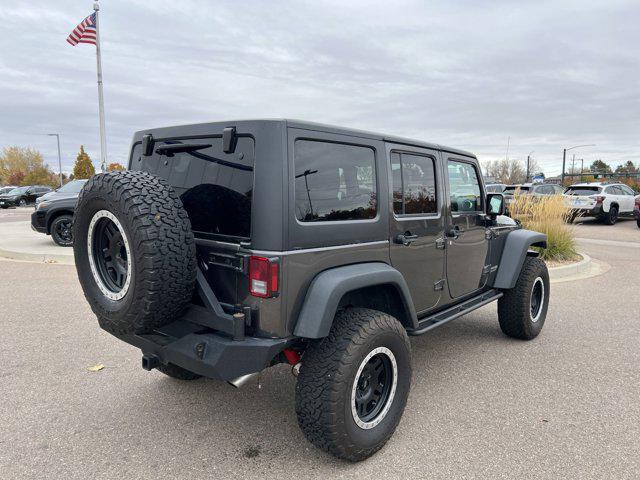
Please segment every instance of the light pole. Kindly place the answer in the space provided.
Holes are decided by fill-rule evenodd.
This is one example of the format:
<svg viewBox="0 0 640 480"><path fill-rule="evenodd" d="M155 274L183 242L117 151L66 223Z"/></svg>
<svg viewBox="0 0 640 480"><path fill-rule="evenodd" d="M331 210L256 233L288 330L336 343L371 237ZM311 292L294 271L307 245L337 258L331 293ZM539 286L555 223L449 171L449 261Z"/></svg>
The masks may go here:
<svg viewBox="0 0 640 480"><path fill-rule="evenodd" d="M533 152L534 154L534 151L532 151L528 154L527 159L527 163L526 168L527 166L526 173L526 182L529 182L530 170L530 157Z"/></svg>
<svg viewBox="0 0 640 480"><path fill-rule="evenodd" d="M63 185L62 169L61 164L61 160L60 139L60 135L56 133L46 134L49 136L56 136L57 140L58 159L59 163L59 171L60 187L64 186Z"/></svg>
<svg viewBox="0 0 640 480"><path fill-rule="evenodd" d="M563 149L563 160L561 176L561 185L564 186L565 171L566 163L566 152L573 149L583 147L588 147L597 146L594 144L587 144L583 145L579 145L568 148Z"/></svg>

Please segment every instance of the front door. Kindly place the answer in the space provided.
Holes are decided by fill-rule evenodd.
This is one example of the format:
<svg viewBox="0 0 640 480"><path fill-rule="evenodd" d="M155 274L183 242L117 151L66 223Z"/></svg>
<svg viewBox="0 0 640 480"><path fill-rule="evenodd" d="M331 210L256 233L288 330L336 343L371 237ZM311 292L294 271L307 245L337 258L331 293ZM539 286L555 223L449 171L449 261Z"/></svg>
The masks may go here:
<svg viewBox="0 0 640 480"><path fill-rule="evenodd" d="M405 147L389 146L392 200L392 212L390 224L390 254L392 265L401 272L406 280L417 312L421 313L439 305L444 288L444 222L441 210L445 192L440 192L437 185L442 183L437 181L442 173L438 166L439 153L428 149L409 150Z"/></svg>
<svg viewBox="0 0 640 480"><path fill-rule="evenodd" d="M450 213L446 229L447 273L447 281L451 298L457 298L473 292L483 287L488 277L489 241L486 237L486 231L483 199L479 172L475 164L463 158L448 158L447 165L448 193L450 204Z"/></svg>

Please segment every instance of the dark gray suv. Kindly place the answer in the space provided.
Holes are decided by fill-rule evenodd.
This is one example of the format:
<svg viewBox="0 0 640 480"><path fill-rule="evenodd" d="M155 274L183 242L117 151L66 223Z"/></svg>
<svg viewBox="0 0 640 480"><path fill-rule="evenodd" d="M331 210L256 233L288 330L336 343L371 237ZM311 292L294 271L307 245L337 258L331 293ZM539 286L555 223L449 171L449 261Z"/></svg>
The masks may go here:
<svg viewBox="0 0 640 480"><path fill-rule="evenodd" d="M545 235L500 222L502 194L486 194L477 158L470 153L419 141L292 120L254 120L212 123L146 130L134 134L128 171L95 175L82 189L74 216L74 250L78 275L86 297L104 330L142 350L142 366L184 380L209 377L239 386L266 367L288 362L297 376L296 409L300 426L311 442L345 460L362 460L380 449L396 429L405 406L411 382L411 351L408 336L421 334L491 302L498 301L498 320L505 335L530 340L542 331L549 300L549 276L537 249L546 247Z"/></svg>

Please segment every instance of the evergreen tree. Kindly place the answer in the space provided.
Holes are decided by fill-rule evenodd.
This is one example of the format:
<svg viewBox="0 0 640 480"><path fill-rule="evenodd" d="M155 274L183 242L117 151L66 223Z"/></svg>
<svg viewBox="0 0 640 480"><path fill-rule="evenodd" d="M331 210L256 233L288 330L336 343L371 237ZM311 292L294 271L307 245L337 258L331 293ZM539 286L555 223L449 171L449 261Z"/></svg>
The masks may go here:
<svg viewBox="0 0 640 480"><path fill-rule="evenodd" d="M612 173L612 169L611 168L608 164L600 159L599 159L597 160L596 160L592 163L590 168L591 172L596 173Z"/></svg>
<svg viewBox="0 0 640 480"><path fill-rule="evenodd" d="M78 154L73 170L73 179L87 179L95 174L95 169L93 164L89 156L84 150L83 146L81 145L79 154Z"/></svg>

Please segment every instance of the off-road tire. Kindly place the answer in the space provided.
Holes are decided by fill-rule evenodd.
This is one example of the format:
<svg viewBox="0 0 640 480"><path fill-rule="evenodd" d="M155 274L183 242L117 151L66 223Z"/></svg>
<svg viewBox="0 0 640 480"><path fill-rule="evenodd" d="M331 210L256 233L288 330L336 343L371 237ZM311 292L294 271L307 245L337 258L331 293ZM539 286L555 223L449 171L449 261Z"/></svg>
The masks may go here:
<svg viewBox="0 0 640 480"><path fill-rule="evenodd" d="M610 206L609 212L604 214L603 217L603 222L607 225L613 225L617 222L618 216L618 211L617 207L613 206Z"/></svg>
<svg viewBox="0 0 640 480"><path fill-rule="evenodd" d="M101 327L114 334L148 333L177 319L191 300L195 284L196 272L195 241L188 216L175 192L163 179L142 171L121 171L94 175L83 187L76 206L73 229L75 263L79 279L86 298L97 317ZM130 244L131 276L130 283L123 298L114 300L105 295L98 286L90 267L87 241L90 222L96 213L103 210L108 211L118 219Z"/></svg>
<svg viewBox="0 0 640 480"><path fill-rule="evenodd" d="M312 444L340 458L352 461L360 461L372 455L384 445L396 429L405 407L411 383L411 355L409 341L405 330L399 321L385 313L369 309L349 308L338 312L330 332L326 338L311 344L304 353L296 387L296 410L299 426ZM385 415L379 414L380 420L375 426L364 429L357 425L351 409L353 388L359 368L368 355L379 347L385 347L393 353L396 361L397 380L395 394L386 398L390 405Z"/></svg>
<svg viewBox="0 0 640 480"><path fill-rule="evenodd" d="M549 303L549 274L545 263L541 258L527 256L524 263L514 288L504 291L504 295L498 301L498 315L500 327L504 334L517 339L528 340L535 338L541 331L545 321ZM544 295L539 317L533 322L531 309L532 291L537 278L542 279Z"/></svg>
<svg viewBox="0 0 640 480"><path fill-rule="evenodd" d="M57 228L60 223L73 221L73 215L61 215L55 218L50 227L51 237L54 243L59 246L66 247L73 247L73 239L69 240L62 237L58 234Z"/></svg>
<svg viewBox="0 0 640 480"><path fill-rule="evenodd" d="M201 376L195 373L173 364L168 364L166 365L162 364L155 369L172 378L180 380L195 380L201 378Z"/></svg>

